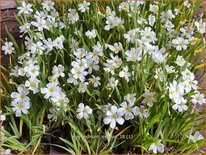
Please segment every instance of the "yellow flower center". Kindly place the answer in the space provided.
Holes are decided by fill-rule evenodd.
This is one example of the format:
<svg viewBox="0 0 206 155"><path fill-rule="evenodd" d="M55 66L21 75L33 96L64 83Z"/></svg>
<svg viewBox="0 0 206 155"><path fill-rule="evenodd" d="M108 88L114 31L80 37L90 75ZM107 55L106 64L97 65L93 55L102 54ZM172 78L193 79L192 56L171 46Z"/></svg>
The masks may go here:
<svg viewBox="0 0 206 155"><path fill-rule="evenodd" d="M126 107L125 110L126 112L130 112L130 107Z"/></svg>
<svg viewBox="0 0 206 155"><path fill-rule="evenodd" d="M17 108L18 106L18 109L23 109L23 105L22 104L18 104Z"/></svg>
<svg viewBox="0 0 206 155"><path fill-rule="evenodd" d="M117 117L116 114L113 114L112 117L114 119L118 118Z"/></svg>
<svg viewBox="0 0 206 155"><path fill-rule="evenodd" d="M31 82L30 85L30 87L34 88L35 85L34 82Z"/></svg>
<svg viewBox="0 0 206 155"><path fill-rule="evenodd" d="M61 104L63 103L62 99L59 99L57 102Z"/></svg>
<svg viewBox="0 0 206 155"><path fill-rule="evenodd" d="M33 69L30 71L33 73L36 71Z"/></svg>
<svg viewBox="0 0 206 155"><path fill-rule="evenodd" d="M77 74L80 75L81 75L81 71L77 71Z"/></svg>
<svg viewBox="0 0 206 155"><path fill-rule="evenodd" d="M25 98L24 95L20 95L20 99L24 99Z"/></svg>
<svg viewBox="0 0 206 155"><path fill-rule="evenodd" d="M49 92L54 92L54 90L55 89L51 88L50 87Z"/></svg>
<svg viewBox="0 0 206 155"><path fill-rule="evenodd" d="M86 109L85 108L81 111L84 113L86 113Z"/></svg>

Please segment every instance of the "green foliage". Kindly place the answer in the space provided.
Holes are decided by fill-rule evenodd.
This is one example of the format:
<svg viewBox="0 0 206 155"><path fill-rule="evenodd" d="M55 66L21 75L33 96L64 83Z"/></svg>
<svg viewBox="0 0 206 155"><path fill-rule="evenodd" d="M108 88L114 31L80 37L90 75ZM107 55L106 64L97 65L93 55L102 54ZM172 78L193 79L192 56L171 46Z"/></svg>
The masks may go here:
<svg viewBox="0 0 206 155"><path fill-rule="evenodd" d="M125 52L134 47L136 48L140 46L138 43L132 44L123 39L125 33L132 29L137 28L143 29L146 25L137 23L137 20L141 18L147 19L150 13L149 9L150 5L155 3L147 1L143 4L139 6L139 12L131 12L129 17L125 11L119 11L119 3L115 2L91 2L89 11L84 13L78 11L80 20L76 24L71 24L68 19L67 14L69 8L78 8L79 3L75 2L63 2L55 4L60 16L58 19L66 24L66 29L61 29L58 27L52 26L50 30L46 30L42 31L42 35L46 38L55 39L61 35L65 36L64 49L54 49L48 54L37 54L37 63L40 68L38 78L40 80L39 87L44 88L48 82L48 77L51 76L52 67L57 64L62 64L65 68L65 73L69 73L72 67L70 63L76 59L72 53L71 46L73 46L72 37L79 40L81 46L88 51L91 51L94 44L98 41L103 47L104 56L100 58L100 68L103 68L106 61L110 56L111 51L106 48L106 44L113 44L117 42L121 42L124 48L118 53L124 63L128 65L129 70L134 71L134 79L127 82L126 79L120 78L115 73L114 77L119 80L119 84L113 90L106 88L111 75L103 70L93 72L95 76L100 76L101 80L101 86L95 88L90 85L87 88L85 93L78 93L78 87L67 82L67 75L59 79L60 85L64 92L69 98L70 102L67 106L68 111L65 111L64 105L61 105L56 115L58 120L54 122L49 121L48 116L50 107L55 107L53 103L45 98L39 91L36 95L30 92L29 95L31 106L27 115L22 114L20 118L15 117L15 113L12 110L10 93L16 92L17 86L26 81L26 76L20 77L9 76L14 66L18 65L17 58L28 50L24 45L19 45L6 27L8 38L13 44L15 49L10 58L10 66L7 68L1 65L1 75L2 79L0 85L4 92L1 96L2 100L3 113L7 118L4 124L3 132L5 136L5 140L2 146L10 149L19 153L49 153L41 147L48 146L53 147L63 152L74 154L81 154L85 153L92 154L127 153L149 153L149 147L160 138L165 147L165 153L195 153L200 147L204 146L204 139L193 143L188 137L191 131L201 131L205 128L204 109L196 110L194 113L189 110L182 113L172 109L173 102L170 100L168 91L166 91L168 82L173 82L176 76L179 83L182 79L181 74L166 74L166 65L171 65L179 69L179 73L183 72L188 66L179 67L174 62L178 55L182 55L191 64L190 70L196 73L205 66L200 60L204 52L204 42L202 38L202 34L196 33L194 41L196 43L188 46L187 50L182 51L166 48L166 52L170 55L164 62L159 64L154 62L151 55L147 54L138 62L127 62ZM101 111L103 106L110 102L118 107L124 100L124 96L132 92L136 93L137 100L135 102L135 106L141 106L143 99L143 95L145 88L157 92L156 96L157 100L154 106L149 108L149 118L143 118L138 117L133 120L127 122L122 126L117 126L114 130L103 124ZM177 32L185 25L180 21L186 21L189 25L194 27L194 23L193 16L201 1L192 2L190 8L185 7L183 1L162 1L157 4L159 8L158 13L156 17L155 24L152 28L157 35L157 47L167 47L170 40L168 33L161 22L161 12L171 9L171 10L178 9L182 12L177 14L172 21ZM108 6L115 11L117 16L124 19L124 28L119 27L115 27L109 31L104 31L105 20L101 18L98 12L106 13L105 7ZM78 120L76 110L80 102L90 106L95 112L84 120ZM28 22L34 21L34 16L19 14L14 16L19 23L23 25ZM32 27L28 30L28 34L23 34L23 37L34 37L35 42L42 41L37 34L37 28ZM157 67L162 68L164 73L163 82L154 78L154 72ZM89 39L84 35L86 31L92 29L98 30L96 39ZM33 10L33 14L43 9L40 2L31 2ZM58 144L54 141L48 142L44 140L48 137L58 139ZM61 129L62 133L57 136L52 135L54 130ZM196 107L188 100L188 109ZM26 67L26 60L23 60L22 67ZM192 93L184 96L189 99ZM205 74L205 70L200 77L203 78ZM198 59L194 59L195 55L199 55Z"/></svg>

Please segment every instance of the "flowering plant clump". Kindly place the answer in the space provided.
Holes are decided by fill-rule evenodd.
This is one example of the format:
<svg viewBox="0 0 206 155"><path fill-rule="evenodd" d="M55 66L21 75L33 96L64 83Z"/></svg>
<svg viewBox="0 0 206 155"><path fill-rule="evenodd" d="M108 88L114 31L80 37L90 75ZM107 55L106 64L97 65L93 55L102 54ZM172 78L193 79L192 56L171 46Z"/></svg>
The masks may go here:
<svg viewBox="0 0 206 155"><path fill-rule="evenodd" d="M198 82L205 74L198 78L194 77L198 70L204 66L201 60L205 42L203 35L205 31L204 14L194 18L194 14L200 3L195 1L152 2L148 1L126 2L60 2L56 3L51 1L40 2L24 2L17 3L19 12L15 16L20 25L19 29L24 42L22 46L17 43L11 33L7 30L8 38L3 41L2 52L10 57L10 65L7 69L1 65L2 73L1 93L2 103L1 120L3 124L1 131L2 148L1 152L8 153L51 153L55 150L56 152L78 154L84 153L95 154L118 153L195 153L204 143L204 137L202 131L205 125L204 115L205 111L202 107L198 110L196 106L205 104L205 90L199 87Z"/></svg>

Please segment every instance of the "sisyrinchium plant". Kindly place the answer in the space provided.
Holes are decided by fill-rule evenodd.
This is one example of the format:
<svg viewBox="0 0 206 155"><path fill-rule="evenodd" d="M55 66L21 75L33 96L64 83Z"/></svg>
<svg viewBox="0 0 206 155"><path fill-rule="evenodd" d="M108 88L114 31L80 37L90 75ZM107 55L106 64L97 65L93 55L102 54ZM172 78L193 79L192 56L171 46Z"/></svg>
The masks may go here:
<svg viewBox="0 0 206 155"><path fill-rule="evenodd" d="M195 153L204 143L204 137L202 133L205 126L204 114L205 110L197 107L205 103L205 90L199 86L198 81L204 77L204 73L197 79L195 75L201 69L205 70L202 58L205 46L204 34L205 30L204 14L194 18L194 14L200 4L200 1L158 1L104 2L77 2L61 1L56 3L52 1L36 2L17 2L17 8L19 12L15 16L20 25L19 29L23 42L22 46L17 43L11 33L7 30L8 38L3 40L2 50L4 55L9 55L9 67L1 66L1 96L2 102L1 121L3 125L1 129L1 153L50 153L54 150L63 153L79 154L84 153L95 154L118 153Z"/></svg>

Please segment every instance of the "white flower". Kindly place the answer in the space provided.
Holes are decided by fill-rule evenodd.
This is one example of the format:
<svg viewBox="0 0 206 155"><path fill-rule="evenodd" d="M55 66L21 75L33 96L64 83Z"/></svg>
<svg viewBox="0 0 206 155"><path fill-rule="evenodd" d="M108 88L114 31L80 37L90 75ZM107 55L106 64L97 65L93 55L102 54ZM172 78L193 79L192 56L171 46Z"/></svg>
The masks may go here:
<svg viewBox="0 0 206 155"><path fill-rule="evenodd" d="M125 34L124 33L124 38L125 38L127 42L135 43L136 42L138 37L138 33L140 32L140 29L136 28L137 29L133 29L129 31Z"/></svg>
<svg viewBox="0 0 206 155"><path fill-rule="evenodd" d="M192 80L194 81L185 81L183 82L185 86L185 92L188 93L193 89L193 90L197 90L198 88L198 81L196 80Z"/></svg>
<svg viewBox="0 0 206 155"><path fill-rule="evenodd" d="M167 74L175 73L175 69L174 66L172 66L166 65L165 67Z"/></svg>
<svg viewBox="0 0 206 155"><path fill-rule="evenodd" d="M13 102L11 103L12 109L11 107L12 111L14 111L15 112L17 117L20 117L22 113L27 114L28 112L29 107L30 109L30 104L26 102Z"/></svg>
<svg viewBox="0 0 206 155"><path fill-rule="evenodd" d="M39 39L43 40L44 39L46 38L44 37L42 32L36 32L36 36L33 37L38 40Z"/></svg>
<svg viewBox="0 0 206 155"><path fill-rule="evenodd" d="M106 114L106 116L103 120L104 124L110 124L111 129L112 128L115 128L116 126L116 122L121 125L123 125L124 121L123 117L122 119L122 114L119 109L115 106L113 106L115 105L111 106L111 111L108 111Z"/></svg>
<svg viewBox="0 0 206 155"><path fill-rule="evenodd" d="M55 3L51 1L46 1L42 3L42 7L48 11L53 10L54 9L54 5Z"/></svg>
<svg viewBox="0 0 206 155"><path fill-rule="evenodd" d="M200 92L195 93L197 94L190 96L192 97L191 101L194 105L195 104L197 103L201 105L205 103L205 95L200 93Z"/></svg>
<svg viewBox="0 0 206 155"><path fill-rule="evenodd" d="M175 15L179 14L180 12L180 10L178 9L174 9Z"/></svg>
<svg viewBox="0 0 206 155"><path fill-rule="evenodd" d="M181 95L180 94L180 92L177 91L179 91L178 88L180 87L177 87L177 81L173 81L173 82L169 84L169 95L170 99L173 99L178 97L181 96L183 93L183 90L182 92L181 90Z"/></svg>
<svg viewBox="0 0 206 155"><path fill-rule="evenodd" d="M152 26L153 26L156 20L155 16L153 15L149 15L148 19L149 21L149 25Z"/></svg>
<svg viewBox="0 0 206 155"><path fill-rule="evenodd" d="M90 31L89 29L85 34L89 39L95 38L96 36L96 30L94 29Z"/></svg>
<svg viewBox="0 0 206 155"><path fill-rule="evenodd" d="M77 111L78 115L77 113L77 118L80 119L85 118L83 119L87 119L89 114L92 114L92 109L88 106L86 105L85 107L84 103L80 103L78 106Z"/></svg>
<svg viewBox="0 0 206 155"><path fill-rule="evenodd" d="M113 56L113 54L110 54L110 57L113 59L110 59L106 62L113 63L111 64L115 67L113 68L119 68L120 67L122 63L122 59L118 57L118 55Z"/></svg>
<svg viewBox="0 0 206 155"><path fill-rule="evenodd" d="M159 140L156 142L151 144L149 148L150 151L153 151L154 154L157 154L157 152L163 153L164 151L164 146L161 142L161 140Z"/></svg>
<svg viewBox="0 0 206 155"><path fill-rule="evenodd" d="M73 83L71 84L77 85L78 83L77 79L74 78L73 75L74 74L68 73L69 78L67 80L68 83Z"/></svg>
<svg viewBox="0 0 206 155"><path fill-rule="evenodd" d="M168 20L164 23L163 27L164 26L171 34L172 32L174 27L174 23L173 25L172 22Z"/></svg>
<svg viewBox="0 0 206 155"><path fill-rule="evenodd" d="M188 40L183 39L185 38L177 37L177 39L173 39L172 42L173 43L175 48L176 48L177 51L181 51L182 49L186 50L187 48Z"/></svg>
<svg viewBox="0 0 206 155"><path fill-rule="evenodd" d="M68 16L71 23L73 24L79 20L79 16L76 10L77 9L69 9L68 12L69 10Z"/></svg>
<svg viewBox="0 0 206 155"><path fill-rule="evenodd" d="M47 15L47 20L46 20L48 28L51 29L53 27L57 28L57 26L60 30L61 28L59 25L59 23L57 23L55 17L49 15L48 17Z"/></svg>
<svg viewBox="0 0 206 155"><path fill-rule="evenodd" d="M18 14L23 14L21 13L25 14L29 14L34 11L32 9L31 7L33 6L29 3L26 4L25 0L24 2L23 0L21 4L22 6L16 8L19 10Z"/></svg>
<svg viewBox="0 0 206 155"><path fill-rule="evenodd" d="M26 72L26 67L24 68L19 68L18 71L18 75L23 76L25 76Z"/></svg>
<svg viewBox="0 0 206 155"><path fill-rule="evenodd" d="M195 25L197 28L198 32L202 33L201 34L205 33L205 22L201 21L203 20L201 18L199 22L197 22L196 20Z"/></svg>
<svg viewBox="0 0 206 155"><path fill-rule="evenodd" d="M78 10L82 12L88 11L89 10L90 2L83 1L83 3L80 3L78 6Z"/></svg>
<svg viewBox="0 0 206 155"><path fill-rule="evenodd" d="M86 70L84 69L88 68L87 60L83 58L84 59L76 59L76 61L72 61L71 65L75 68L79 68L83 70Z"/></svg>
<svg viewBox="0 0 206 155"><path fill-rule="evenodd" d="M164 21L170 20L176 17L174 15L172 12L172 10L169 10L165 12L163 11L161 14L161 22L166 22Z"/></svg>
<svg viewBox="0 0 206 155"><path fill-rule="evenodd" d="M179 35L179 32L176 30L171 28L167 31L169 31L168 36L170 39L173 39L178 36L176 35ZM169 46L171 49L172 44L171 40L170 41ZM169 23L165 23L165 26L167 29L166 24L167 24Z"/></svg>
<svg viewBox="0 0 206 155"><path fill-rule="evenodd" d="M125 10L123 11L129 12L129 3L127 2L124 2L120 3L119 7L119 11Z"/></svg>
<svg viewBox="0 0 206 155"><path fill-rule="evenodd" d="M134 115L136 114L135 107L133 107L134 105L135 104L131 102L129 103L128 103L124 101L124 103L123 101L120 105L122 106L119 108L119 110L122 114L123 115L125 116L125 120L129 120L134 119Z"/></svg>
<svg viewBox="0 0 206 155"><path fill-rule="evenodd" d="M48 99L50 97L55 96L60 89L55 83L48 83L45 88L41 88L41 93L46 95L43 97L46 99Z"/></svg>
<svg viewBox="0 0 206 155"><path fill-rule="evenodd" d="M6 120L6 118L3 114L2 116L2 110L0 110L0 121L2 122Z"/></svg>
<svg viewBox="0 0 206 155"><path fill-rule="evenodd" d="M149 115L148 109L147 109L142 105L139 107L136 106L134 112L135 115L137 115L141 118L147 118Z"/></svg>
<svg viewBox="0 0 206 155"><path fill-rule="evenodd" d="M59 81L58 82L58 77L57 77L53 75L48 77L49 82L54 84L57 85L58 85Z"/></svg>
<svg viewBox="0 0 206 155"><path fill-rule="evenodd" d="M115 68L119 68L120 67L122 63L122 59L117 56L119 55L113 56L113 54L110 54L111 59L107 59L107 63L105 63L103 64L107 67L104 68L105 71L110 72L111 72L112 75L114 75L114 72Z"/></svg>
<svg viewBox="0 0 206 155"><path fill-rule="evenodd" d="M53 69L52 74L57 77L61 77L59 76L64 77L65 76L64 71L64 65L63 67L60 63L58 66L53 66Z"/></svg>
<svg viewBox="0 0 206 155"><path fill-rule="evenodd" d="M89 59L88 61L87 59L88 69L88 73L91 74L93 70L94 70L98 71L99 69L98 61L92 60L94 59ZM98 60L99 60L99 59L98 58Z"/></svg>
<svg viewBox="0 0 206 155"><path fill-rule="evenodd" d="M134 104L136 100L136 94L134 93L132 94L128 94L124 96L124 100L125 100L129 103Z"/></svg>
<svg viewBox="0 0 206 155"><path fill-rule="evenodd" d="M146 27L145 29L141 31L141 34L142 38L141 39L144 44L146 42L151 43L155 43L156 40L157 42L157 38L155 32L153 31L152 30L150 27Z"/></svg>
<svg viewBox="0 0 206 155"><path fill-rule="evenodd" d="M53 50L54 45L53 44L53 40L52 42L51 38L46 39L48 40L44 39L43 41L44 45L44 47L47 51L46 54L51 51Z"/></svg>
<svg viewBox="0 0 206 155"><path fill-rule="evenodd" d="M113 89L117 86L118 82L119 81L114 79L116 78L112 77L109 79L109 82L108 86L112 88Z"/></svg>
<svg viewBox="0 0 206 155"><path fill-rule="evenodd" d="M193 81L195 77L194 73L193 73L189 70L188 69L188 68L180 74L184 75L183 76L183 80L188 81Z"/></svg>
<svg viewBox="0 0 206 155"><path fill-rule="evenodd" d="M195 135L191 135L191 133L188 138L193 142L195 143L196 142L205 138L200 134L201 133L197 131L193 134Z"/></svg>
<svg viewBox="0 0 206 155"><path fill-rule="evenodd" d="M175 63L179 66L184 66L184 65L186 62L184 58L182 57L184 56L180 56L178 55L176 60Z"/></svg>
<svg viewBox="0 0 206 155"><path fill-rule="evenodd" d="M194 32L194 30L192 26L188 27L190 26L186 26L181 28L180 29L181 33L182 31L182 36L185 36L189 39L191 39Z"/></svg>
<svg viewBox="0 0 206 155"><path fill-rule="evenodd" d="M54 108L50 108L49 111L50 112L47 116L47 118L48 118L50 122L56 122L57 120L57 114Z"/></svg>
<svg viewBox="0 0 206 155"><path fill-rule="evenodd" d="M184 6L187 6L185 7L190 8L191 5L188 1L189 0L187 0L185 1L184 2Z"/></svg>
<svg viewBox="0 0 206 155"><path fill-rule="evenodd" d="M1 87L0 89L0 94L1 96L4 92L4 91Z"/></svg>
<svg viewBox="0 0 206 155"><path fill-rule="evenodd" d="M38 18L37 21L32 21L31 24L37 28L38 28L38 32L39 30L40 32L44 30L45 29L49 30L49 28L46 21L47 20L41 19Z"/></svg>
<svg viewBox="0 0 206 155"><path fill-rule="evenodd" d="M97 41L97 44L92 47L93 49L93 53L97 53L95 54L100 57L103 56L103 46L99 43L101 42Z"/></svg>
<svg viewBox="0 0 206 155"><path fill-rule="evenodd" d="M45 20L45 19L47 15L44 13L46 12L40 11L37 10L34 15L34 18L37 20Z"/></svg>
<svg viewBox="0 0 206 155"><path fill-rule="evenodd" d="M158 63L162 63L165 59L166 55L164 55L160 52L153 52L152 54L152 58L154 62Z"/></svg>
<svg viewBox="0 0 206 155"><path fill-rule="evenodd" d="M25 86L29 88L28 89L33 91L33 92L35 95L38 91L38 85L40 81L36 79L31 78L25 82Z"/></svg>
<svg viewBox="0 0 206 155"><path fill-rule="evenodd" d="M159 10L158 5L156 5L150 4L150 6L149 11L150 11L156 14L158 13L158 8Z"/></svg>
<svg viewBox="0 0 206 155"><path fill-rule="evenodd" d="M28 104L30 100L29 97L26 96L29 94L29 90L27 88L26 89L24 85L20 85L17 87L17 91L19 92L12 92L11 95L12 100L13 99L12 103L16 103L14 104L19 103L24 103Z"/></svg>
<svg viewBox="0 0 206 155"><path fill-rule="evenodd" d="M62 35L58 37L53 41L53 42L54 45L52 45L58 49L63 49L64 48L63 43L65 39L63 35Z"/></svg>
<svg viewBox="0 0 206 155"><path fill-rule="evenodd" d="M89 80L94 86L95 87L97 87L101 85L102 84L98 81L100 81L100 77L98 76L99 77L95 77L93 74L91 79L90 77Z"/></svg>
<svg viewBox="0 0 206 155"><path fill-rule="evenodd" d="M35 78L39 75L39 71L40 67L37 65L30 64L30 65L25 67L25 69L27 77L30 77L34 79Z"/></svg>
<svg viewBox="0 0 206 155"><path fill-rule="evenodd" d="M147 89L143 90L145 91L143 95L142 96L144 97L144 101L143 99L142 103L146 103L149 107L152 107L153 103L157 101L156 96L157 96L156 92L151 92Z"/></svg>
<svg viewBox="0 0 206 155"><path fill-rule="evenodd" d="M137 23L143 25L143 24L147 24L147 20L143 18L138 18L137 21Z"/></svg>
<svg viewBox="0 0 206 155"><path fill-rule="evenodd" d="M87 88L88 82L80 82L79 85L78 90L80 93L84 93L85 92Z"/></svg>
<svg viewBox="0 0 206 155"><path fill-rule="evenodd" d="M142 51L138 49L134 48L131 48L131 50L127 50L125 53L127 61L131 61L134 62L139 61L143 58L141 57L142 55Z"/></svg>
<svg viewBox="0 0 206 155"><path fill-rule="evenodd" d="M188 108L187 104L186 106L187 100L185 100L182 96L179 101L180 102L176 102L176 104L175 104L171 107L175 110L178 110L180 112L186 111Z"/></svg>
<svg viewBox="0 0 206 155"><path fill-rule="evenodd" d="M73 78L78 79L82 82L86 81L85 80L85 76L89 73L82 68L78 67L75 67L71 69L71 72L73 75L72 74Z"/></svg>
<svg viewBox="0 0 206 155"><path fill-rule="evenodd" d="M185 94L184 89L185 91L185 87L184 83L177 83L177 81L173 81L173 82L168 85L170 85L169 88L169 96L172 101L178 104L182 102L183 100L184 102L183 95Z"/></svg>
<svg viewBox="0 0 206 155"><path fill-rule="evenodd" d="M109 6L106 6L106 15L105 13L106 17L113 16L115 16L116 15L114 10L113 12Z"/></svg>
<svg viewBox="0 0 206 155"><path fill-rule="evenodd" d="M73 53L76 57L76 58L80 59L84 58L87 54L87 51L83 48L78 48L74 50L73 49Z"/></svg>
<svg viewBox="0 0 206 155"><path fill-rule="evenodd" d="M109 16L106 21L106 23L107 25L103 28L108 31L116 26L117 26L117 17L111 16Z"/></svg>
<svg viewBox="0 0 206 155"><path fill-rule="evenodd" d="M97 15L98 13L98 16L102 19L106 17L105 14L104 14L100 11L98 9Z"/></svg>
<svg viewBox="0 0 206 155"><path fill-rule="evenodd" d="M4 50L4 54L12 54L14 50L13 43L11 42L5 42L3 46L2 47L3 52Z"/></svg>
<svg viewBox="0 0 206 155"><path fill-rule="evenodd" d="M162 69L160 68L156 68L155 70L155 74L154 78L157 79L159 79L162 83L164 79L164 74Z"/></svg>
<svg viewBox="0 0 206 155"><path fill-rule="evenodd" d="M98 53L96 51L93 51L93 52L88 52L88 53L86 53L86 60L87 60L87 64L89 64L89 61L90 63L97 64L99 63L99 56L98 56ZM88 66L89 66L89 65Z"/></svg>
<svg viewBox="0 0 206 155"><path fill-rule="evenodd" d="M111 107L112 105L113 104L109 103L108 104L103 106L103 111L105 114L111 111Z"/></svg>
<svg viewBox="0 0 206 155"><path fill-rule="evenodd" d="M114 46L110 45L108 45L109 49L115 53L116 54L120 53L118 52L122 50L122 45L119 41L118 43L114 43Z"/></svg>
<svg viewBox="0 0 206 155"><path fill-rule="evenodd" d="M7 154L11 154L11 149L5 149L1 150L3 152L0 152L1 155ZM2 135L1 137L3 138Z"/></svg>
<svg viewBox="0 0 206 155"><path fill-rule="evenodd" d="M129 78L131 75L132 74L128 71L128 67L126 66L127 67L123 67L123 70L119 72L119 76L123 78L124 77L127 81L128 82L129 82Z"/></svg>
<svg viewBox="0 0 206 155"><path fill-rule="evenodd" d="M124 20L120 18L116 17L116 21L117 25L115 25L119 28L124 28L124 24L123 26L124 22Z"/></svg>
<svg viewBox="0 0 206 155"><path fill-rule="evenodd" d="M69 26L66 27L65 23L61 22L59 22L59 28L61 29L65 28L69 28Z"/></svg>
<svg viewBox="0 0 206 155"><path fill-rule="evenodd" d="M60 91L61 92L56 93L56 95L51 98L51 101L54 102L57 107L63 106L65 103L69 103L69 100L64 93Z"/></svg>
<svg viewBox="0 0 206 155"><path fill-rule="evenodd" d="M25 23L25 24L19 27L20 31L20 33L25 33L29 31L30 29L31 24L29 23Z"/></svg>
<svg viewBox="0 0 206 155"><path fill-rule="evenodd" d="M37 43L32 43L29 49L32 51L30 52L34 54L39 53L40 55L43 54L43 52L45 49L42 42L38 41Z"/></svg>
<svg viewBox="0 0 206 155"><path fill-rule="evenodd" d="M110 60L110 63L107 59L107 63L104 63L105 67L104 70L111 73L113 76L114 74L115 68L112 63Z"/></svg>
<svg viewBox="0 0 206 155"><path fill-rule="evenodd" d="M124 37L128 43L130 42L134 43L136 37L135 32L134 30L132 30L128 31L128 32L124 34Z"/></svg>

